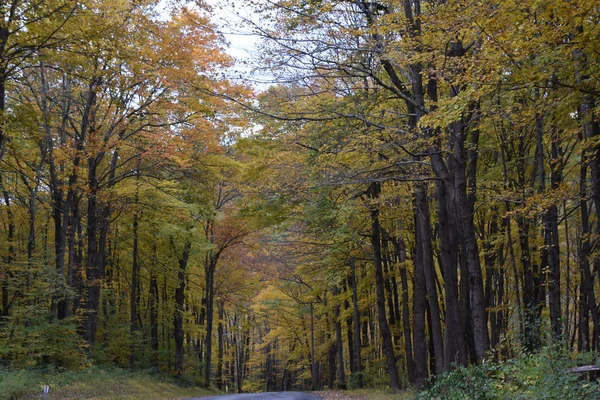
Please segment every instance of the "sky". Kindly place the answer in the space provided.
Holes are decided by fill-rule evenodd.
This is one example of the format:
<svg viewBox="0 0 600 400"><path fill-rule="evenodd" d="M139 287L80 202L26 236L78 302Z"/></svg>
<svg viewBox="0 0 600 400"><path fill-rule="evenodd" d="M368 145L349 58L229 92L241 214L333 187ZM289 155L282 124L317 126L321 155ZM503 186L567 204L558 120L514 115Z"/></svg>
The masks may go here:
<svg viewBox="0 0 600 400"><path fill-rule="evenodd" d="M257 59L258 36L254 34L248 21L258 25L260 20L257 14L253 12L247 1L241 0L204 0L212 9L211 20L218 28L219 32L223 34L227 42L226 52L235 59L235 64L229 71L225 71L228 79L235 80L243 80L245 84L250 84L259 90L264 90L270 85L262 82L271 80L262 75L258 76L253 73L252 61ZM157 6L158 12L168 19L169 0L160 0ZM188 3L193 7L193 0Z"/></svg>
<svg viewBox="0 0 600 400"><path fill-rule="evenodd" d="M259 39L253 32L247 21L251 21L257 25L260 21L258 17L251 9L244 0L205 0L213 8L212 21L218 26L220 31L225 37L229 45L226 52L236 60L235 65L230 72L233 76L231 78L249 80L251 84L253 80L259 81L266 79L253 75L251 66L252 60L256 58ZM254 86L259 89L264 86L255 81Z"/></svg>
<svg viewBox="0 0 600 400"><path fill-rule="evenodd" d="M247 5L244 1L236 0L230 0L226 2L219 0L207 0L207 3L213 7L213 14L212 18L213 22L217 24L226 38L230 45L228 53L236 58L243 59L250 57L251 53L256 48L257 39L245 22L245 20L251 20L257 22L257 17Z"/></svg>

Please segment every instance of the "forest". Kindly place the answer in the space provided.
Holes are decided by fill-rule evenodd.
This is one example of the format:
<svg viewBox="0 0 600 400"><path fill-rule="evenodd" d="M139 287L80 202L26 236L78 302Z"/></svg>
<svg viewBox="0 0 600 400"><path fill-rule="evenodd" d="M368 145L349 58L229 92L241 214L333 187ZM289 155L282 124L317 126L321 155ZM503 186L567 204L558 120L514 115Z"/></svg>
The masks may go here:
<svg viewBox="0 0 600 400"><path fill-rule="evenodd" d="M217 9L203 1L111 0L3 0L0 4L0 372L48 367L58 371L83 370L93 365L136 370L152 370L226 392L339 389L370 387L427 388L449 373L509 363L526 355L557 353L569 360L598 357L600 345L600 4L595 0L256 0L246 2L256 17L245 21L260 40L251 72L235 73L239 61L227 54L227 41L211 18Z"/></svg>

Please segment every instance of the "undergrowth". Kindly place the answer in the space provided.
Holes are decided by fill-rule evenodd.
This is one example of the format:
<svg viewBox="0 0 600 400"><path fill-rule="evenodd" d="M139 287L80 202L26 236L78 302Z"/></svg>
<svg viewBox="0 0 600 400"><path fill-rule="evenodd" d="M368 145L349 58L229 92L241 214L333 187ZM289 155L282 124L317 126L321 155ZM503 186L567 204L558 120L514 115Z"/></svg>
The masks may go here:
<svg viewBox="0 0 600 400"><path fill-rule="evenodd" d="M159 399L181 397L197 397L214 394L187 382L149 371L130 371L117 368L109 369L90 367L80 371L58 371L51 368L23 370L0 370L0 400L27 399L40 399L45 385L50 387L50 400L61 399L128 399L132 400L143 399Z"/></svg>
<svg viewBox="0 0 600 400"><path fill-rule="evenodd" d="M516 358L500 364L492 363L485 363L481 365L468 367L460 367L453 371L437 377L430 390L418 394L418 400L442 399L447 400L470 400L531 399L548 400L552 399L567 400L600 399L600 385L597 380L588 381L579 374L569 372L570 368L579 365L595 364L595 356L591 354L571 358L563 352L550 348L544 348L540 352L533 354L524 353Z"/></svg>

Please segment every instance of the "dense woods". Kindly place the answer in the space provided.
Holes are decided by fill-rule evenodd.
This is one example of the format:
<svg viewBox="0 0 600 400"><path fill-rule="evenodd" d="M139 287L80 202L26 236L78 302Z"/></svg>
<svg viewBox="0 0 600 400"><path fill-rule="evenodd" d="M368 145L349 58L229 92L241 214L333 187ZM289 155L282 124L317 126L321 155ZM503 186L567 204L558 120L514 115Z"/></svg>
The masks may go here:
<svg viewBox="0 0 600 400"><path fill-rule="evenodd" d="M209 19L214 10L202 3L105 0L8 0L0 4L0 369L51 366L60 370L80 369L92 364L161 371L229 392L388 386L397 391L408 386L427 387L435 376L464 366L507 360L551 346L573 354L600 351L600 108L600 8L595 0L461 1L264 0L252 5L262 22L252 27L261 40L259 65L252 76L271 81L269 86L229 80L222 72L233 65L224 40Z"/></svg>

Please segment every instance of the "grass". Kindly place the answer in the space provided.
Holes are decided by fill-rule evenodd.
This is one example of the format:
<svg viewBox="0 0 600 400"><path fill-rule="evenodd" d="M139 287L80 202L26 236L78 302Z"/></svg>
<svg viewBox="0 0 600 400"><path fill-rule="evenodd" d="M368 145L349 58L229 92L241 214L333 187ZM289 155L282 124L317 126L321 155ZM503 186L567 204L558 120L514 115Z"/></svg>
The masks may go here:
<svg viewBox="0 0 600 400"><path fill-rule="evenodd" d="M162 400L189 397L200 397L212 395L216 393L195 386L188 383L178 382L171 378L147 372L131 372L119 369L102 369L93 367L77 372L72 371L61 373L50 370L0 371L0 400L25 399L41 399L44 385L48 385L50 389L49 400L86 399Z"/></svg>

